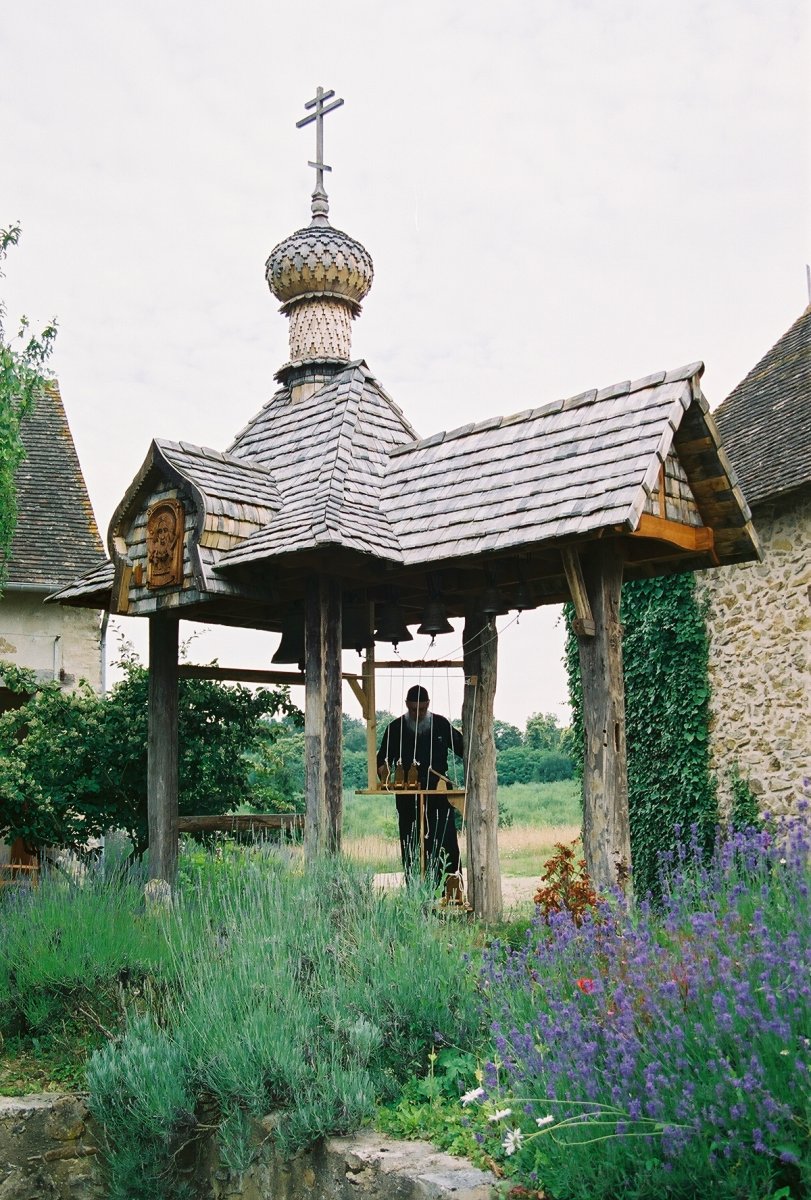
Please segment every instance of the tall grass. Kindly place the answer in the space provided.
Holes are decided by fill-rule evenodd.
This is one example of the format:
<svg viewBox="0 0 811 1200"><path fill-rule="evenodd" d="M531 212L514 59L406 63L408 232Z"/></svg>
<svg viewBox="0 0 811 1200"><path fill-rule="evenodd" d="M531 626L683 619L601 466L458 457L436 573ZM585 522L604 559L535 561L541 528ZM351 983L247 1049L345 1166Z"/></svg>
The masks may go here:
<svg viewBox="0 0 811 1200"><path fill-rule="evenodd" d="M160 968L166 959L166 932L156 917L144 908L141 877L123 872L104 873L96 868L84 872L78 880L57 872L44 872L38 889L7 888L0 891L0 1034L7 1036L42 1036L64 1019L72 1019L79 1005L99 1023L119 1007L121 995L139 986L146 976Z"/></svg>

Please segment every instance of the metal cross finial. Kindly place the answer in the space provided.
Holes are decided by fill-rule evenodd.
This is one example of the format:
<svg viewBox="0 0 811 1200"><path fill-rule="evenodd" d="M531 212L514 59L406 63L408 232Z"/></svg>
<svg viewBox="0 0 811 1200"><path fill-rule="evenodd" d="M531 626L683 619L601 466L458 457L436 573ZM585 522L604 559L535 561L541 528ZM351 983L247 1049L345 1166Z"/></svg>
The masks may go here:
<svg viewBox="0 0 811 1200"><path fill-rule="evenodd" d="M344 99L331 100L335 94L334 90L325 91L320 85L316 91L316 97L304 103L306 109L316 110L295 123L298 129L314 121L316 125L316 161L307 163L316 170L316 188L313 197L326 197L323 176L324 171L331 171L331 167L325 164L323 160L323 116L343 104Z"/></svg>

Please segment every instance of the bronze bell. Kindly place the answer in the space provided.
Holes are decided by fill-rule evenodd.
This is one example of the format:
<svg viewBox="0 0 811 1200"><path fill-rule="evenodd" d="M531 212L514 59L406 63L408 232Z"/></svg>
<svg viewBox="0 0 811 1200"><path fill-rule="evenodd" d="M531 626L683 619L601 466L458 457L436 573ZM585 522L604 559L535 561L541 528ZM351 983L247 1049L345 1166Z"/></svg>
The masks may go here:
<svg viewBox="0 0 811 1200"><path fill-rule="evenodd" d="M276 664L297 664L300 670L304 671L305 653L304 620L302 613L294 612L286 616L282 629L281 641L271 661Z"/></svg>
<svg viewBox="0 0 811 1200"><path fill-rule="evenodd" d="M401 607L397 602L390 601L381 605L379 612L375 616L375 640L392 642L395 647L398 643L413 640L413 636L407 627Z"/></svg>
<svg viewBox="0 0 811 1200"><path fill-rule="evenodd" d="M506 614L509 610L507 602L504 596L500 590L494 586L490 586L483 593L480 606L483 613L489 617Z"/></svg>
<svg viewBox="0 0 811 1200"><path fill-rule="evenodd" d="M510 604L511 608L517 609L519 613L525 610L533 607L532 597L528 586L520 581L512 594Z"/></svg>
<svg viewBox="0 0 811 1200"><path fill-rule="evenodd" d="M369 624L369 604L348 604L343 607L342 626L342 639L341 644L343 649L353 649L360 653L373 640Z"/></svg>
<svg viewBox="0 0 811 1200"><path fill-rule="evenodd" d="M429 635L433 637L439 634L453 633L453 628L447 618L445 605L436 598L428 601L424 609L422 623L419 627L417 632L422 635Z"/></svg>

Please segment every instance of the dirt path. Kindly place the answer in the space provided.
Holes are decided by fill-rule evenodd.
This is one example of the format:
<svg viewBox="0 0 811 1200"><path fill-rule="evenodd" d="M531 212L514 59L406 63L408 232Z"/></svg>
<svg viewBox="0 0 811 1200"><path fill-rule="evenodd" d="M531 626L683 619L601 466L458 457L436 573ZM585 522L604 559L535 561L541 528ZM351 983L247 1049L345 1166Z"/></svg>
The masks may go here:
<svg viewBox="0 0 811 1200"><path fill-rule="evenodd" d="M501 876L502 892L505 914L511 913L515 914L520 913L529 916L533 910L533 896L538 887L539 879L537 875L532 877L518 876ZM388 889L399 887L403 885L403 877L402 873L375 874L374 883L381 888Z"/></svg>

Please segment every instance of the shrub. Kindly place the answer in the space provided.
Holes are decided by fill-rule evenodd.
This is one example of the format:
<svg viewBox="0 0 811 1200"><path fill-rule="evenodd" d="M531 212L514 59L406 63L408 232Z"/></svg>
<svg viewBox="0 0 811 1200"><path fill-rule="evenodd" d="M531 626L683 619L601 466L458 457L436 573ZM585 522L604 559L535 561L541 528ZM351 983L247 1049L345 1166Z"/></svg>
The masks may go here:
<svg viewBox="0 0 811 1200"><path fill-rule="evenodd" d="M586 870L585 859L576 859L574 849L577 844L576 840L569 846L559 842L555 844L556 853L548 860L541 878L541 885L534 897L534 903L539 906L540 914L547 919L554 913L568 912L575 924L580 925L587 911L596 909L597 896Z"/></svg>
<svg viewBox="0 0 811 1200"><path fill-rule="evenodd" d="M281 1115L274 1135L282 1151L290 1151L328 1133L347 1132L370 1120L378 1100L393 1097L408 1075L419 1070L436 1038L470 1041L480 1024L473 973L460 968L460 953L473 939L467 926L434 921L429 915L432 897L416 888L382 896L373 889L370 875L337 860L302 866L267 846L236 851L241 870L180 871L187 887L165 920L171 934L173 987L162 998L160 1022L133 1021L122 1039L94 1059L90 1072L94 1111L106 1130L111 1175L122 1199L150 1195L148 1188L172 1178L177 1129L188 1129L188 1114L204 1102L214 1106L209 1123L221 1123L227 1160L244 1165L250 1119L274 1109ZM143 1109L135 1107L126 1126L119 1097L129 1097L140 1084L142 1070L162 1052L172 1061L174 1087L146 1093ZM125 1183L135 1146L146 1164L127 1192Z"/></svg>
<svg viewBox="0 0 811 1200"><path fill-rule="evenodd" d="M6 751L0 758L0 834L10 840L21 835L31 846L56 845L80 848L110 827L127 830L140 852L147 843L148 672L131 655L123 659L124 677L106 698L96 695L87 684L68 695L55 683L39 685L21 706L0 716L0 742ZM261 719L268 713L285 710L295 721L300 715L284 689L251 691L206 680L187 679L179 684L179 811L183 815L229 812L253 797L262 797L266 776L257 776L256 758L273 737L273 727ZM27 690L26 680L7 664L0 664L0 679L13 689Z"/></svg>

